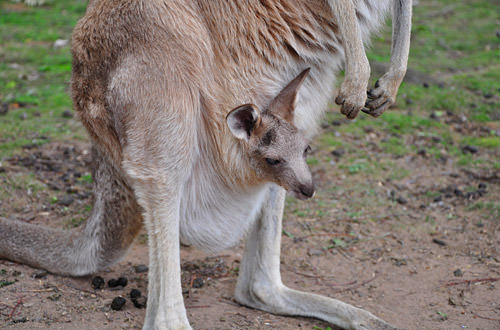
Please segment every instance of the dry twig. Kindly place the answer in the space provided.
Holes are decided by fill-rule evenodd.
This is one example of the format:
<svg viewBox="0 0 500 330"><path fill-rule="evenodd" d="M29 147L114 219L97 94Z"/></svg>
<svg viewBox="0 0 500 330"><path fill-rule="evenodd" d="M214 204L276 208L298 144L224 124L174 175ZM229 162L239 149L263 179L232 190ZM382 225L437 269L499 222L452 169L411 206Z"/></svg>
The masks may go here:
<svg viewBox="0 0 500 330"><path fill-rule="evenodd" d="M484 278L480 279L465 280L449 282L444 286L452 286L456 285L465 284L469 285L473 283L484 282L493 282L500 281L500 278Z"/></svg>

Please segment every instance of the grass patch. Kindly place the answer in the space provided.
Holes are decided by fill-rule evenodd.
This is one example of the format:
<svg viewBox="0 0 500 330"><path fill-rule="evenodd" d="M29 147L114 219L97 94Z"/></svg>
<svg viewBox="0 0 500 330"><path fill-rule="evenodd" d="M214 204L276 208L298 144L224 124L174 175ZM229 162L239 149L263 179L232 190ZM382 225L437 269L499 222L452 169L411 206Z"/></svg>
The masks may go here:
<svg viewBox="0 0 500 330"><path fill-rule="evenodd" d="M478 146L478 147L489 148L496 148L500 147L500 137L495 136L487 137L476 137L470 136L462 139L461 142L462 144Z"/></svg>

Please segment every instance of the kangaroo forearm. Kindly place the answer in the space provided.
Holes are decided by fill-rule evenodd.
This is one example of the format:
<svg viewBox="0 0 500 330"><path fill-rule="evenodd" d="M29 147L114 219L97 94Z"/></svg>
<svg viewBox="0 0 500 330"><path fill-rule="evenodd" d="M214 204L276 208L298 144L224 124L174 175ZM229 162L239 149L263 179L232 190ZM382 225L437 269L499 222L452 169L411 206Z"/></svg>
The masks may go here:
<svg viewBox="0 0 500 330"><path fill-rule="evenodd" d="M360 29L356 16L356 12L353 2L349 0L334 1L330 0L329 2L334 14L340 34L345 54L346 70L346 78L353 77L361 75L368 80L370 70L367 58L365 52Z"/></svg>
<svg viewBox="0 0 500 330"><path fill-rule="evenodd" d="M396 72L402 72L403 76L406 71L410 44L411 25L412 7L412 0L393 0L393 27L392 38L391 61L390 70Z"/></svg>

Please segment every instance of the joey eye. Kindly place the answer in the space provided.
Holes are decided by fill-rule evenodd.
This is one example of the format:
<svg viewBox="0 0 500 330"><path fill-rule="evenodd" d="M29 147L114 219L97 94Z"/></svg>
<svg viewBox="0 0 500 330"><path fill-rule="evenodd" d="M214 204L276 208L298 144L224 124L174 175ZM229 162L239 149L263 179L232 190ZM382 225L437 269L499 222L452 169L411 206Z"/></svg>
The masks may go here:
<svg viewBox="0 0 500 330"><path fill-rule="evenodd" d="M304 151L304 155L305 157L308 153L309 152L311 151L311 147L308 145Z"/></svg>
<svg viewBox="0 0 500 330"><path fill-rule="evenodd" d="M279 164L281 161L278 159L265 158L266 163L271 166L275 166Z"/></svg>

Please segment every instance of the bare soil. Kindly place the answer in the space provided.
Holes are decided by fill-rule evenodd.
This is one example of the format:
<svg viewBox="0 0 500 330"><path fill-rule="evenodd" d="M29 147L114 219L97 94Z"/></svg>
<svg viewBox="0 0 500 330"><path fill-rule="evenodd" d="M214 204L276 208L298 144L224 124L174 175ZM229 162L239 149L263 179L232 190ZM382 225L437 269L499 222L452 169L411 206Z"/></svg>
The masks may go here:
<svg viewBox="0 0 500 330"><path fill-rule="evenodd" d="M332 297L366 309L393 324L408 329L500 329L500 222L497 211L477 206L480 201L499 201L500 172L460 168L448 157L437 159L421 153L399 158L381 153L376 143L385 137L381 132L370 132L358 142L370 155L370 162L379 162L389 157L396 165L410 171L401 179L388 180L383 174L350 175L339 169L344 155L338 155L335 162L321 162L312 168L318 185L317 197L305 202L287 200L282 243L282 274L284 282L291 287ZM77 278L59 276L0 259L0 329L140 329L146 310L134 307L128 294L134 287L147 295L147 272L136 272L136 266L148 264L146 235L141 233L123 261L107 270L98 273L106 282L112 278L127 277L127 287L93 289L91 284L93 276ZM42 146L26 146L23 153L2 162L0 168L7 174L0 177L3 185L12 187L11 194L0 199L0 212L12 219L50 226L67 228L78 225L89 213L92 199L91 184L88 179L89 146L84 143L49 143ZM194 329L312 329L316 327L327 329L329 325L315 319L275 316L239 305L232 299L242 248L240 246L216 255L207 255L191 247L182 247L183 289L189 319ZM122 295L127 301L122 311L111 310L112 299ZM34 182L29 190L16 189L17 180L26 176ZM430 138L414 137L415 141L404 141L425 146L434 143ZM331 151L313 147L314 156L320 159ZM498 158L499 150L479 150ZM333 131L333 126L325 125L325 132ZM476 127L465 127L469 130L480 129Z"/></svg>

